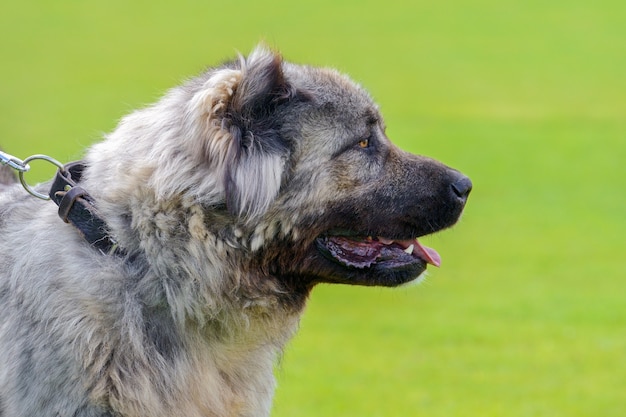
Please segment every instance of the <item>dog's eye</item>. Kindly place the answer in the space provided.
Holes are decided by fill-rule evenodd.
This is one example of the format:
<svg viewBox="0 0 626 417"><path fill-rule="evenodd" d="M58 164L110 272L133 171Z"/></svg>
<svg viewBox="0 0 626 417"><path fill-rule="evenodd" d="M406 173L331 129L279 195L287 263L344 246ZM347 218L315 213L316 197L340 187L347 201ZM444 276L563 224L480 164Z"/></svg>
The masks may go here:
<svg viewBox="0 0 626 417"><path fill-rule="evenodd" d="M364 149L369 147L370 143L369 137L365 139L361 139L358 143L359 147Z"/></svg>

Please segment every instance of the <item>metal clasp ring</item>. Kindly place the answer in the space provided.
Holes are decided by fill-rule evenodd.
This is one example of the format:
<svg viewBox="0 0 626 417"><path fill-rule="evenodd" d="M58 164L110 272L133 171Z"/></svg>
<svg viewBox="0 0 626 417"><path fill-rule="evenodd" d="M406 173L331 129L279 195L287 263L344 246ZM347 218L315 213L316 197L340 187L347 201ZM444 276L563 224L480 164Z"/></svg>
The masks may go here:
<svg viewBox="0 0 626 417"><path fill-rule="evenodd" d="M44 160L51 163L57 167L61 170L63 170L63 164L53 158L46 155L37 154L28 157L22 161L23 166L27 168L23 170L18 168L18 173L19 179L22 185L27 192L34 196L43 200L49 200L51 199L48 195L40 193L31 188L24 178L24 172L28 171L28 163L33 160Z"/></svg>
<svg viewBox="0 0 626 417"><path fill-rule="evenodd" d="M12 168L16 170L22 172L27 172L30 168L26 163L18 158L4 152L0 151L0 164L7 165Z"/></svg>

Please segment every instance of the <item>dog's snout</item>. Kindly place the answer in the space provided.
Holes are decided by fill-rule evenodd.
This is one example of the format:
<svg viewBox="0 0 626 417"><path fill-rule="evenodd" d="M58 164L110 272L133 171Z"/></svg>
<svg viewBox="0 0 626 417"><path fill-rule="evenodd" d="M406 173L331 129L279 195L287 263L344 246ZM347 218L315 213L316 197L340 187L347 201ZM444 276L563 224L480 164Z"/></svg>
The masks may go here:
<svg viewBox="0 0 626 417"><path fill-rule="evenodd" d="M472 184L471 180L467 177L461 174L458 175L460 176L451 183L451 187L453 192L458 198L460 200L464 203L467 199L472 189Z"/></svg>

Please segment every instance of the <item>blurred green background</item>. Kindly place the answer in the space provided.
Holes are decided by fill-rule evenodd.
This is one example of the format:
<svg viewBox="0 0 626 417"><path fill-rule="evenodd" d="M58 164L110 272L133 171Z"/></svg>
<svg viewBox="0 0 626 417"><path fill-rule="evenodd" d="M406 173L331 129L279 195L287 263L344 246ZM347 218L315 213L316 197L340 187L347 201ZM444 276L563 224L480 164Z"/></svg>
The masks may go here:
<svg viewBox="0 0 626 417"><path fill-rule="evenodd" d="M288 347L276 371L279 383L272 416L625 416L626 407L626 2L614 0L514 1L510 0L372 1L319 0L315 2L276 1L28 1L5 1L0 7L0 146L19 157L43 152L63 161L81 158L84 148L112 129L121 116L135 108L155 101L166 89L239 52L247 53L260 39L279 49L288 60L337 68L364 85L381 105L391 138L405 149L435 157L467 173L476 186L460 225L425 241L438 249L444 259L441 270L431 270L427 283L393 290L324 286L314 291L298 335ZM52 174L38 164L28 176L31 181L43 180Z"/></svg>

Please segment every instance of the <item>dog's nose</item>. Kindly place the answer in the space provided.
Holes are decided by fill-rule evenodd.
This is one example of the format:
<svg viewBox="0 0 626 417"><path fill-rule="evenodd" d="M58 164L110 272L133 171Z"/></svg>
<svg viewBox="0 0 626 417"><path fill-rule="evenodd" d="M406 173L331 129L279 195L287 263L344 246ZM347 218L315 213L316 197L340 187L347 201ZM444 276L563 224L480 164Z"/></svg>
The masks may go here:
<svg viewBox="0 0 626 417"><path fill-rule="evenodd" d="M451 183L452 190L462 203L465 203L472 189L472 184L471 180L467 177L460 174L458 179Z"/></svg>

